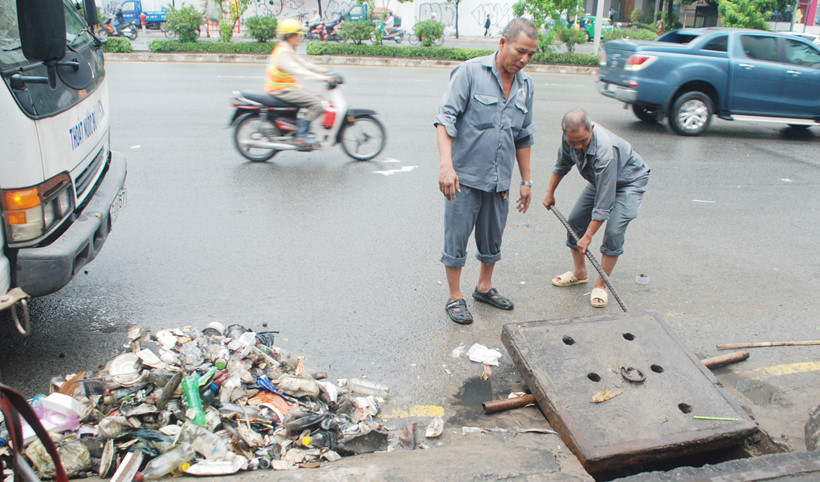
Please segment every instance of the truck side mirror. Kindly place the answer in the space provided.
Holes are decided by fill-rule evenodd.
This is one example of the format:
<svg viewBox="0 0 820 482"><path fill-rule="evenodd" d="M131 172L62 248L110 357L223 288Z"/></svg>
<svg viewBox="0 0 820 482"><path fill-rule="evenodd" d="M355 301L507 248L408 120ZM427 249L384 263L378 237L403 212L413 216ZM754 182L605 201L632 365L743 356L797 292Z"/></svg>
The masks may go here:
<svg viewBox="0 0 820 482"><path fill-rule="evenodd" d="M26 58L32 61L54 61L62 59L65 55L66 45L65 11L62 0L17 0L17 5L19 29L23 53Z"/></svg>
<svg viewBox="0 0 820 482"><path fill-rule="evenodd" d="M83 0L83 5L85 17L86 22L91 30L94 31L94 26L98 24L98 19L97 8L95 0Z"/></svg>

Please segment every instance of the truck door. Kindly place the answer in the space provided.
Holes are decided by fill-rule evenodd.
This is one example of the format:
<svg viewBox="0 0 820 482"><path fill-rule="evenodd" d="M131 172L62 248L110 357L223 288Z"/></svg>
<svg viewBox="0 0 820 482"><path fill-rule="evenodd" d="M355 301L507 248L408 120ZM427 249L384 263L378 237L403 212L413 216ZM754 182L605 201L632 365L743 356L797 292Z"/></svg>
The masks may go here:
<svg viewBox="0 0 820 482"><path fill-rule="evenodd" d="M820 117L820 92L818 88L820 84L820 51L806 42L789 39L781 39L783 43L783 62L782 67L785 73L780 89L781 115L786 116L815 118Z"/></svg>
<svg viewBox="0 0 820 482"><path fill-rule="evenodd" d="M730 101L731 111L736 114L755 115L770 115L778 110L780 85L784 77L783 65L778 62L778 41L777 37L753 34L740 36L740 47L736 46L734 50L735 54L732 66L732 85L730 85Z"/></svg>
<svg viewBox="0 0 820 482"><path fill-rule="evenodd" d="M126 1L121 4L121 7L125 23L126 22L133 22L137 25L140 25L139 19L139 15L141 12L141 2L135 1Z"/></svg>

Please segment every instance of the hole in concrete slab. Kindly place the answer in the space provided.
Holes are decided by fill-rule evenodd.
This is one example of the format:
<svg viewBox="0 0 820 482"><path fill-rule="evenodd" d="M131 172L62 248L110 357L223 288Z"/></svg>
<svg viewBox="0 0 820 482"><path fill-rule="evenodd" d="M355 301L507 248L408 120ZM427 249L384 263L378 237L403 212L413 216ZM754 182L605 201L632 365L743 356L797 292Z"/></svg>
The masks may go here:
<svg viewBox="0 0 820 482"><path fill-rule="evenodd" d="M572 345L576 342L575 341L572 337L568 336L564 336L562 340L567 345Z"/></svg>
<svg viewBox="0 0 820 482"><path fill-rule="evenodd" d="M679 405L678 403L678 407L683 413L687 414L692 412L692 407L689 405L685 403L680 403Z"/></svg>
<svg viewBox="0 0 820 482"><path fill-rule="evenodd" d="M628 332L623 334L623 338L629 341L633 341L635 339L635 335L632 334Z"/></svg>
<svg viewBox="0 0 820 482"><path fill-rule="evenodd" d="M592 381L594 382L598 382L602 379L601 378L597 373L591 372L586 376Z"/></svg>
<svg viewBox="0 0 820 482"><path fill-rule="evenodd" d="M662 366L655 364L654 364L650 366L651 370L656 373L662 373L664 370Z"/></svg>

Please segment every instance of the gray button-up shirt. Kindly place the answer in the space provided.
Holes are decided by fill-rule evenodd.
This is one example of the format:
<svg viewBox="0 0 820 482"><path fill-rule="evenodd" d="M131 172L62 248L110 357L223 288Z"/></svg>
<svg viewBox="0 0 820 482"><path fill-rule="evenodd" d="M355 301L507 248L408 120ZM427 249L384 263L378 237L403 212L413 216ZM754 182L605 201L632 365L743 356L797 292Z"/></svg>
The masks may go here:
<svg viewBox="0 0 820 482"><path fill-rule="evenodd" d="M565 136L562 137L562 143L553 171L554 175L565 176L575 165L583 178L596 187L595 204L592 213L592 221L606 221L615 202L615 196L617 188L629 185L641 187L647 184L650 170L628 142L598 124L594 124L591 140L586 153L579 149L572 148L567 142Z"/></svg>
<svg viewBox="0 0 820 482"><path fill-rule="evenodd" d="M455 68L451 73L449 86L442 99L434 125L443 125L453 141L452 152L453 166L459 178L459 183L486 192L509 191L512 171L516 160L515 152L517 148L528 147L534 143L532 134L537 130L532 116L533 93L533 82L527 74L519 71L514 78L509 98L505 98L502 82L496 63L496 53L489 56L472 59Z"/></svg>

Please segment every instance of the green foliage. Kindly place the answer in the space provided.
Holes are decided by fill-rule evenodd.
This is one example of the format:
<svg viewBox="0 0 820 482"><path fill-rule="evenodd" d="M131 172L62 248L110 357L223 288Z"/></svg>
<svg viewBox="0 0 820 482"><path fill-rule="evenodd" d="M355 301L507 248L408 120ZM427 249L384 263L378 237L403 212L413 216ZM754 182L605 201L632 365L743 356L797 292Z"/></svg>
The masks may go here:
<svg viewBox="0 0 820 482"><path fill-rule="evenodd" d="M566 46L569 53L574 53L575 45L579 44L583 44L587 42L586 32L582 30L577 30L570 28L560 30L559 37L562 42L564 42Z"/></svg>
<svg viewBox="0 0 820 482"><path fill-rule="evenodd" d="M233 33L233 24L224 20L219 22L219 33L220 41L228 43L231 42Z"/></svg>
<svg viewBox="0 0 820 482"><path fill-rule="evenodd" d="M193 6L185 6L167 14L166 29L174 32L181 42L195 42L197 37L196 33L202 21L202 12L197 11Z"/></svg>
<svg viewBox="0 0 820 482"><path fill-rule="evenodd" d="M128 53L132 52L132 47L131 43L128 39L120 37L108 37L106 43L102 45L103 52L120 53Z"/></svg>
<svg viewBox="0 0 820 482"><path fill-rule="evenodd" d="M563 30L566 26L566 18L573 19L575 16L584 14L584 0L521 0L513 5L513 13L517 16L528 14L537 28L546 30L555 29ZM547 19L554 19L554 23L550 20L548 24Z"/></svg>
<svg viewBox="0 0 820 482"><path fill-rule="evenodd" d="M602 38L604 42L612 40L627 38L627 39L642 40L654 40L658 38L658 33L652 30L634 28L630 28L626 29L614 29L608 32L604 33L603 38Z"/></svg>
<svg viewBox="0 0 820 482"><path fill-rule="evenodd" d="M277 18L269 16L255 16L247 19L245 23L248 34L259 42L266 42L276 36Z"/></svg>
<svg viewBox="0 0 820 482"><path fill-rule="evenodd" d="M343 38L356 44L361 44L364 40L369 40L374 32L374 27L368 22L363 21L359 22L350 21L346 21L341 23L340 32Z"/></svg>
<svg viewBox="0 0 820 482"><path fill-rule="evenodd" d="M431 59L452 60L461 61L492 54L495 50L491 49L472 49L441 47L433 49L421 47L382 45L358 45L329 42L311 42L307 44L306 50L308 55L339 55L362 56ZM533 59L533 63L587 66L596 67L600 61L597 55L589 54L549 53L537 53Z"/></svg>
<svg viewBox="0 0 820 482"><path fill-rule="evenodd" d="M722 21L725 26L729 27L748 28L753 29L770 30L765 17L761 12L765 9L768 2L764 0L719 0L718 11Z"/></svg>
<svg viewBox="0 0 820 482"><path fill-rule="evenodd" d="M152 52L167 53L172 52L204 52L217 53L269 55L275 46L276 42L265 43L249 42L238 42L234 43L216 42L192 42L184 43L174 40L158 40L152 40L149 44L149 50Z"/></svg>
<svg viewBox="0 0 820 482"><path fill-rule="evenodd" d="M634 9L630 14L630 23L636 23L640 24L642 23L646 23L650 16L646 14L640 9Z"/></svg>
<svg viewBox="0 0 820 482"><path fill-rule="evenodd" d="M414 32L421 41L422 46L429 47L433 45L434 41L442 38L444 34L444 25L438 21L430 20L425 20L414 25Z"/></svg>

